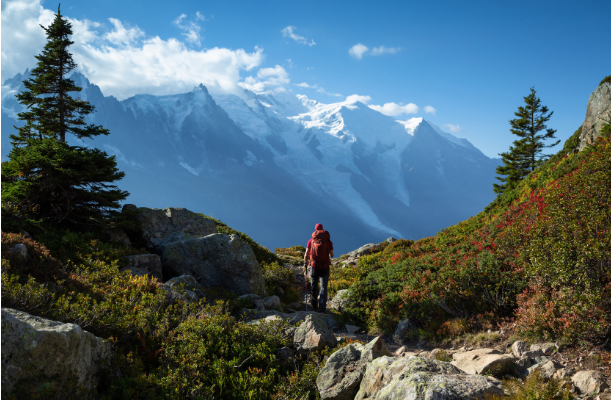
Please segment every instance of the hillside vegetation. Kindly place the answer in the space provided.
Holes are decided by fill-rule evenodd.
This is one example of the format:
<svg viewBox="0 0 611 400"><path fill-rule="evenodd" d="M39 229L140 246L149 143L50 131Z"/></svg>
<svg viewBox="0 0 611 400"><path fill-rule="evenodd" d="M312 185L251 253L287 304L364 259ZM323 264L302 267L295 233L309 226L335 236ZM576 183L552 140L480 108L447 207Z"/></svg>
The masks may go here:
<svg viewBox="0 0 611 400"><path fill-rule="evenodd" d="M347 313L353 322L380 332L392 332L399 321L407 317L419 326L409 334L414 337L437 338L460 334L476 328L480 329L515 322L516 331L524 336L573 341L597 341L609 336L611 324L611 143L608 138L601 138L593 145L577 153L580 129L565 144L564 148L521 182L515 190L505 192L478 215L441 231L435 236L416 241L402 240L380 247L376 253L361 258L357 266L338 269L333 272L330 285L331 291L350 288L350 302Z"/></svg>

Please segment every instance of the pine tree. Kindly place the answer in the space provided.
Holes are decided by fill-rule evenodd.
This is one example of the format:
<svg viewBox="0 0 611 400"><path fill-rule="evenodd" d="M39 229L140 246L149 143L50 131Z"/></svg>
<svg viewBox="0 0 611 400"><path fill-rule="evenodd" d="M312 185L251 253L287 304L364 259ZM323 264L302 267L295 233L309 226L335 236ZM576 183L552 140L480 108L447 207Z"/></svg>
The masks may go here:
<svg viewBox="0 0 611 400"><path fill-rule="evenodd" d="M503 184L493 184L495 193L501 194L516 187L518 183L548 159L550 155L542 154L543 150L557 145L560 140L548 145L544 144L545 139L555 139L555 130L547 128L546 124L553 114L547 107L541 105L541 100L536 96L536 92L533 86L530 95L524 97L525 106L520 106L514 114L517 118L510 120L511 132L521 138L514 141L508 152L498 154L502 157L503 165L499 166L496 171L499 176L495 177Z"/></svg>
<svg viewBox="0 0 611 400"><path fill-rule="evenodd" d="M42 53L36 57L38 61L36 68L32 70L30 79L24 82L25 90L17 95L18 101L26 107L26 111L18 114L19 119L26 122L16 133L10 136L13 147L9 155L9 161L2 163L2 202L3 214L7 212L20 219L41 222L47 221L76 229L100 224L112 211L120 206L119 202L127 197L128 193L120 190L112 183L121 179L126 175L118 170L115 158L100 150L68 145L65 134L69 133L80 139L110 134L106 128L85 123L85 116L94 112L94 107L86 101L73 98L71 94L82 90L66 75L77 67L68 48L73 42L68 39L72 32L69 20L62 18L59 7L55 19L48 28L42 27L46 31L47 42Z"/></svg>

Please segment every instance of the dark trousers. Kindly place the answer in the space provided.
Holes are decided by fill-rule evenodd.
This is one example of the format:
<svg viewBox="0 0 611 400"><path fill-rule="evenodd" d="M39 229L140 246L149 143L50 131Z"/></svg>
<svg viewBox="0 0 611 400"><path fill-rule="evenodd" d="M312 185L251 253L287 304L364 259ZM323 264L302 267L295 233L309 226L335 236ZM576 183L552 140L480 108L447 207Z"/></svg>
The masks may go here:
<svg viewBox="0 0 611 400"><path fill-rule="evenodd" d="M321 312L324 312L326 308L327 298L327 289L329 277L329 269L315 269L310 267L310 272L312 292L311 304L315 309L319 309ZM319 280L320 282L320 289L319 286Z"/></svg>

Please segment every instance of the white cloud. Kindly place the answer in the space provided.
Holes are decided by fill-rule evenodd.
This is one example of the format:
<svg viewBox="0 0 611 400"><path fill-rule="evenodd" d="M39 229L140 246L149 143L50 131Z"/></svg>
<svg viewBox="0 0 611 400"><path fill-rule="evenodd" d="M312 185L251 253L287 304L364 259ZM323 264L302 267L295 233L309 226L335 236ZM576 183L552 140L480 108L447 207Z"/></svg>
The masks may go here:
<svg viewBox="0 0 611 400"><path fill-rule="evenodd" d="M116 19L110 20L110 27L93 21L69 19L73 26L73 34L71 38L75 43L69 48L79 69L94 83L100 86L105 95L113 95L120 100L140 93L159 95L171 94L189 91L202 82L212 91L240 93L240 71L249 71L260 66L264 58L263 49L257 47L250 53L242 49L212 48L198 51L187 47L183 41L172 38L163 40L156 36L150 37L137 26L131 27ZM39 25L47 26L54 20L54 11L42 8L40 0L8 0L2 2L2 80L36 66L34 55L40 54L46 42L44 31ZM277 82L289 82L285 72L284 77L275 76Z"/></svg>
<svg viewBox="0 0 611 400"><path fill-rule="evenodd" d="M42 7L39 0L27 0L23 1L2 1L1 20L2 31L1 38L2 42L1 49L1 70L2 80L13 77L18 72L22 72L27 68L33 68L36 64L35 56L41 52L46 41L45 31L39 25L47 26L52 23L54 16L53 12Z"/></svg>
<svg viewBox="0 0 611 400"><path fill-rule="evenodd" d="M370 102L372 97L365 95L366 96L354 94L353 95L347 96L345 102L350 103L360 102L366 104Z"/></svg>
<svg viewBox="0 0 611 400"><path fill-rule="evenodd" d="M424 111L427 113L435 115L436 113L437 110L433 107L429 105L428 105L424 107Z"/></svg>
<svg viewBox="0 0 611 400"><path fill-rule="evenodd" d="M305 37L295 34L294 32L297 28L294 26L288 26L281 30L283 37L288 37L294 40L298 43L303 44L310 46L314 46L316 44L313 40L309 41Z"/></svg>
<svg viewBox="0 0 611 400"><path fill-rule="evenodd" d="M358 43L349 49L349 53L353 58L361 60L363 56L369 49L368 47L360 43Z"/></svg>
<svg viewBox="0 0 611 400"><path fill-rule="evenodd" d="M391 116L396 116L404 114L414 114L418 112L420 108L416 104L410 103L406 105L397 104L393 102L389 103L385 103L383 106L377 105L373 105L369 106L369 107L386 115Z"/></svg>
<svg viewBox="0 0 611 400"><path fill-rule="evenodd" d="M256 93L260 93L272 89L290 84L287 71L282 67L277 65L272 68L262 68L258 70L256 78L250 76L245 78L244 82L240 82L239 85L244 88L252 91Z"/></svg>
<svg viewBox="0 0 611 400"><path fill-rule="evenodd" d="M206 21L206 18L198 11L196 12L195 21L187 21L187 14L182 14L176 19L172 23L185 32L181 34L186 38L187 42L192 43L197 45L201 45L201 39L200 32L202 28L196 21Z"/></svg>
<svg viewBox="0 0 611 400"><path fill-rule="evenodd" d="M388 48L384 46L379 46L381 47L377 47L373 48L369 54L372 56L378 56L386 54L394 54L400 51L402 49L400 48Z"/></svg>
<svg viewBox="0 0 611 400"><path fill-rule="evenodd" d="M343 97L343 95L336 93L329 92L317 84L313 85L309 85L308 83L304 82L297 84L294 85L303 88L309 89L313 89L320 93L330 96L335 97Z"/></svg>
<svg viewBox="0 0 611 400"><path fill-rule="evenodd" d="M446 125L442 125L447 128L452 132L454 133L463 131L463 130L457 123L456 125L452 124L444 124Z"/></svg>
<svg viewBox="0 0 611 400"><path fill-rule="evenodd" d="M113 30L103 35L103 39L104 39L113 44L120 45L130 45L136 42L140 37L144 36L144 32L137 27L131 28L125 28L122 23L122 22L114 18L109 18L109 20L115 28ZM86 26L82 33L94 40L95 36ZM74 35L78 35L76 31ZM96 26L100 26L98 23Z"/></svg>

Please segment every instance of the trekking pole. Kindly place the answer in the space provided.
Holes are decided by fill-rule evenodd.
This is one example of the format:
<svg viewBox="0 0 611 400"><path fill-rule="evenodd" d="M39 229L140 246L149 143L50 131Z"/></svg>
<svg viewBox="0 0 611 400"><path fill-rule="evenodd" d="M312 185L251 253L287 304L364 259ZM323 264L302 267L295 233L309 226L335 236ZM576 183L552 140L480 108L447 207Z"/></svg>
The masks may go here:
<svg viewBox="0 0 611 400"><path fill-rule="evenodd" d="M308 264L304 263L304 286L305 292L304 297L306 305L306 313L308 310L308 292L307 285L308 281L307 270L307 265Z"/></svg>

